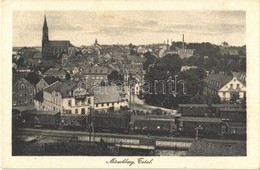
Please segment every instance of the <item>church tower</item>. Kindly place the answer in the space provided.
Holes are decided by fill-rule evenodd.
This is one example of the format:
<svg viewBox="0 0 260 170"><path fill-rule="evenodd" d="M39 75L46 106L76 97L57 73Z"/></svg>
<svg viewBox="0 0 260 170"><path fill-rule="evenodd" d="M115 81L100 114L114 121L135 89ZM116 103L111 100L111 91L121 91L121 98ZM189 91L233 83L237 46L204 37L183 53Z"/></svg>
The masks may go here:
<svg viewBox="0 0 260 170"><path fill-rule="evenodd" d="M47 24L46 15L44 17L43 32L42 43L42 47L43 47L45 43L49 41L48 32L48 28Z"/></svg>

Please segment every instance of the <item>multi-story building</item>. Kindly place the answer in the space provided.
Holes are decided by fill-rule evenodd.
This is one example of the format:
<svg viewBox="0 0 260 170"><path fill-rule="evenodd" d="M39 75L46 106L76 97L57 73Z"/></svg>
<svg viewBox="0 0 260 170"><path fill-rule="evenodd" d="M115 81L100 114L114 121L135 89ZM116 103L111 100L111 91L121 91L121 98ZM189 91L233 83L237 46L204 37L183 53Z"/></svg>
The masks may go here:
<svg viewBox="0 0 260 170"><path fill-rule="evenodd" d="M214 96L219 96L222 101L227 101L231 99L232 94L237 93L239 99L243 99L246 95L246 85L240 81L240 79L235 76L233 76L222 74L210 74L206 79L204 89L203 87L204 94Z"/></svg>
<svg viewBox="0 0 260 170"><path fill-rule="evenodd" d="M107 76L111 73L109 68L101 66L92 66L94 67L89 67L84 70L82 74L83 76L83 78L88 85L88 87L90 87L96 84L98 84L102 82L103 81L107 80Z"/></svg>
<svg viewBox="0 0 260 170"><path fill-rule="evenodd" d="M57 81L61 81L60 80L59 78L51 77L44 77L41 79L40 80L36 85L36 90L37 94L38 92L43 90L45 88Z"/></svg>
<svg viewBox="0 0 260 170"><path fill-rule="evenodd" d="M117 86L103 86L101 87L95 87L97 88L93 89L94 93L94 100L95 106L94 104L94 109L98 111L107 111L111 108L113 108L113 110L120 110L122 106L123 107L128 107L128 99L126 98L126 94L123 89Z"/></svg>
<svg viewBox="0 0 260 170"><path fill-rule="evenodd" d="M17 78L14 80L13 81L12 91L13 93L13 106L20 106L24 105L33 104L33 100L36 93L36 89L33 83L32 83L28 80L26 78L22 77L23 78Z"/></svg>
<svg viewBox="0 0 260 170"><path fill-rule="evenodd" d="M60 111L62 115L63 114L88 114L90 108L94 108L94 97L93 95L88 93L86 89L84 87L80 87L76 82L70 81L64 81L62 82L56 82L44 89L43 90L43 95L42 110L51 111Z"/></svg>

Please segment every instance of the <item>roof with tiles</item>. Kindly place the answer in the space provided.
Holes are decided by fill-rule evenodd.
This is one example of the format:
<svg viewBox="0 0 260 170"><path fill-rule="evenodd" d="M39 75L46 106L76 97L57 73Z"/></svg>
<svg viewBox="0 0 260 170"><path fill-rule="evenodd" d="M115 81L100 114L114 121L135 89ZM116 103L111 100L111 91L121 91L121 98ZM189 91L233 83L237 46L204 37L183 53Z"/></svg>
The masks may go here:
<svg viewBox="0 0 260 170"><path fill-rule="evenodd" d="M78 83L77 83L73 81L65 81L61 82L56 82L43 90L50 93L54 92L52 91L56 91L60 92L63 98L72 96L72 90L74 90L77 86L78 88Z"/></svg>
<svg viewBox="0 0 260 170"><path fill-rule="evenodd" d="M48 82L48 85L52 84L57 81L61 81L61 79L54 77L43 77L43 78L46 82L47 84Z"/></svg>
<svg viewBox="0 0 260 170"><path fill-rule="evenodd" d="M65 70L61 68L51 68L45 72L44 75L51 75L49 76L58 75L65 75L69 73Z"/></svg>
<svg viewBox="0 0 260 170"><path fill-rule="evenodd" d="M223 87L224 86L233 79L233 77L228 75L222 74L210 74L207 79L207 80L212 81L219 83L219 87L212 86L215 87L213 88L219 89ZM209 86L209 83L208 84Z"/></svg>

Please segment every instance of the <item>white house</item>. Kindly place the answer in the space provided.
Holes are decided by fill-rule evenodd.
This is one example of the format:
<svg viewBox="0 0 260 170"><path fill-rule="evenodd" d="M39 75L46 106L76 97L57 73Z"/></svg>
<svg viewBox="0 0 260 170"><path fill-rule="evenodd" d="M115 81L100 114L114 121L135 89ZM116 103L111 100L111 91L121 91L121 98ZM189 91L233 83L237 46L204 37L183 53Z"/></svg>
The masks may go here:
<svg viewBox="0 0 260 170"><path fill-rule="evenodd" d="M43 98L42 109L48 111L60 111L62 115L63 114L88 114L90 108L93 108L94 104L94 96L86 92L88 91L82 87L79 87L78 84L72 81L65 81L63 82L56 82L43 90Z"/></svg>
<svg viewBox="0 0 260 170"><path fill-rule="evenodd" d="M205 83L204 89L204 94L209 95L218 95L221 99L223 102L224 100L227 101L231 99L232 92L233 93L238 93L239 97L239 99L243 99L246 94L246 88L245 84L240 81L236 76L231 76L223 74L211 74L206 78Z"/></svg>

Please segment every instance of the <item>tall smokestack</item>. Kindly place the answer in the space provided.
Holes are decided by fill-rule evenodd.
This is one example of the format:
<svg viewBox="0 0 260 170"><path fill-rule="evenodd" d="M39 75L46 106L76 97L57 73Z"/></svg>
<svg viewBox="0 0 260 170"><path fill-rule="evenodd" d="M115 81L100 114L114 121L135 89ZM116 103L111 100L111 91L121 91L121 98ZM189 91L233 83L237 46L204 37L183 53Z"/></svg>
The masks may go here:
<svg viewBox="0 0 260 170"><path fill-rule="evenodd" d="M185 48L184 45L184 35L183 33L182 40L182 48L184 49Z"/></svg>

